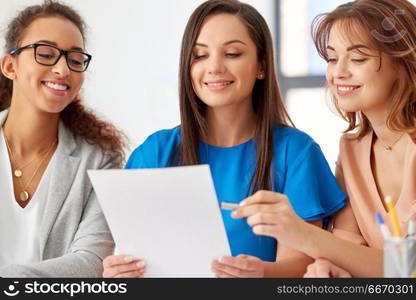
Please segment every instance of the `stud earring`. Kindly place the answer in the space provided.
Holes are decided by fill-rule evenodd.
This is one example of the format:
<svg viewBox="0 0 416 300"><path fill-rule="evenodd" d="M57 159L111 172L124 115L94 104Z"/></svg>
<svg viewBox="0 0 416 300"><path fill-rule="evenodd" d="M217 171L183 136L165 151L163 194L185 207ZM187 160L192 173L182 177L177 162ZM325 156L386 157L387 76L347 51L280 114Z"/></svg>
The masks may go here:
<svg viewBox="0 0 416 300"><path fill-rule="evenodd" d="M263 80L265 76L264 73L259 73L257 77L257 78L261 80L262 78Z"/></svg>

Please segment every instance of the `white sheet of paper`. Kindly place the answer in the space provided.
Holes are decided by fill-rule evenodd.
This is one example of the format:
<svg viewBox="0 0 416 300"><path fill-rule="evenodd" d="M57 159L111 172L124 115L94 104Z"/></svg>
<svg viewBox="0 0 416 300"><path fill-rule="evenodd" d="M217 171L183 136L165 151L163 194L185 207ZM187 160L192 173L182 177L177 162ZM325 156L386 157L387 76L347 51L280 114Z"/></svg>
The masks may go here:
<svg viewBox="0 0 416 300"><path fill-rule="evenodd" d="M89 170L88 173L103 211L113 235L119 253L131 255L145 260L147 266L145 277L213 277L211 270L211 261L225 255L230 255L229 245L221 215L209 167L208 165L201 165L158 169L110 170Z"/></svg>

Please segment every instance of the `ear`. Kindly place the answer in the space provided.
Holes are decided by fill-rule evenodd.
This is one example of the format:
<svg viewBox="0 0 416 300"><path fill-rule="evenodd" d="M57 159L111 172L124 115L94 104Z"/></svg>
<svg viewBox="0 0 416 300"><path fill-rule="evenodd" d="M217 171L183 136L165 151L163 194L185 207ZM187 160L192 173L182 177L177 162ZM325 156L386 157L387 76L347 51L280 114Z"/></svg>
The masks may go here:
<svg viewBox="0 0 416 300"><path fill-rule="evenodd" d="M264 61L260 61L257 72L257 79L261 80L265 78L265 74Z"/></svg>
<svg viewBox="0 0 416 300"><path fill-rule="evenodd" d="M12 55L8 54L7 54L2 58L1 63L1 70L4 76L9 79L13 81L16 77L15 59Z"/></svg>

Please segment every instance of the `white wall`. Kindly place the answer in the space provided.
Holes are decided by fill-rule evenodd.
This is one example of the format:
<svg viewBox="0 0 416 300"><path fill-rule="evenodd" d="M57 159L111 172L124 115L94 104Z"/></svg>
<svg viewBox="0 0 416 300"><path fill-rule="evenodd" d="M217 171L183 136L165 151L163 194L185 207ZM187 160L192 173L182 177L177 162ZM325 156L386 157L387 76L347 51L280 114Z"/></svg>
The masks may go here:
<svg viewBox="0 0 416 300"><path fill-rule="evenodd" d="M88 24L87 49L93 56L84 88L86 102L107 119L113 122L127 134L133 147L144 141L145 137L158 129L175 127L179 122L178 77L179 54L182 34L188 19L194 9L204 1L198 0L181 0L177 1L157 0L148 1L126 0L63 0L78 10ZM42 3L42 0L0 0L0 26L3 34L5 25L18 11L29 4ZM274 25L273 0L253 0L247 1L259 10L273 29Z"/></svg>

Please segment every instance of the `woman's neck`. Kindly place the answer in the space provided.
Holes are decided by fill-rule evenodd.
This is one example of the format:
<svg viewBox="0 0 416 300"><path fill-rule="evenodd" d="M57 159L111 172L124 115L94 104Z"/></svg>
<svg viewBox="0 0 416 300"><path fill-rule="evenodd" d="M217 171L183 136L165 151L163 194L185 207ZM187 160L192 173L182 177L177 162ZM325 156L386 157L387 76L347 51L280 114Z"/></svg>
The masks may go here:
<svg viewBox="0 0 416 300"><path fill-rule="evenodd" d="M19 157L23 157L30 153L37 152L41 152L50 145L53 141L57 139L59 118L59 114L43 113L29 106L23 109L12 105L9 110L8 116L3 126L4 134L8 142L12 147L14 154Z"/></svg>
<svg viewBox="0 0 416 300"><path fill-rule="evenodd" d="M387 123L388 111L382 111L384 112L379 112L375 113L375 112L370 113L368 112L363 114L367 117L375 134L379 140L381 140L384 145L388 145L395 142L403 133L401 132L395 131L387 127Z"/></svg>
<svg viewBox="0 0 416 300"><path fill-rule="evenodd" d="M208 144L220 147L231 147L245 142L254 137L256 125L256 116L252 108L251 109L251 102L249 107L244 107L240 106L237 108L234 107L230 108L214 108L216 109L209 108L207 113L208 131L208 136L206 141Z"/></svg>

